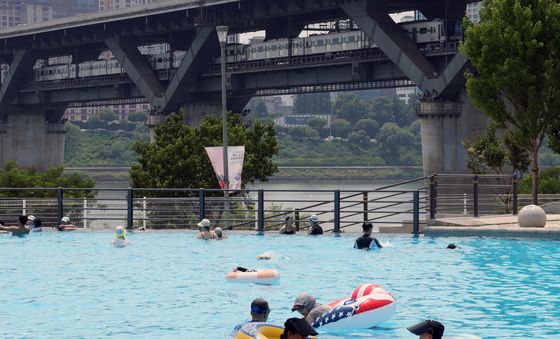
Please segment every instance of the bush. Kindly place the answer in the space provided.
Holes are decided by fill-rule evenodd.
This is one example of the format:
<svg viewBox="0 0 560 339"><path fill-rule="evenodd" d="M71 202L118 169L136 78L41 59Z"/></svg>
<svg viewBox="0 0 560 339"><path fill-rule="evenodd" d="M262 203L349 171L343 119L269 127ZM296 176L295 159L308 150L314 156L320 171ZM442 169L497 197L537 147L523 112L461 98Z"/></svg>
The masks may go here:
<svg viewBox="0 0 560 339"><path fill-rule="evenodd" d="M540 171L539 176L538 189L538 193L547 194L560 194L560 167L551 167L544 170ZM531 176L529 175L521 179L518 186L519 193L526 194L531 194Z"/></svg>

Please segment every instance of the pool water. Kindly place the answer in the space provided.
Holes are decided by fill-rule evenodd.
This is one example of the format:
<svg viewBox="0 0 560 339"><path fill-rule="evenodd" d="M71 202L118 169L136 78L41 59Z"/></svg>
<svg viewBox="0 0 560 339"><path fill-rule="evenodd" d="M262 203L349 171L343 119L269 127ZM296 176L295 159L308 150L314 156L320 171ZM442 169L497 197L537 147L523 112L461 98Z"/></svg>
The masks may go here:
<svg viewBox="0 0 560 339"><path fill-rule="evenodd" d="M318 338L414 338L405 328L425 318L440 320L446 327L446 335L468 333L487 338L560 338L560 253L557 241L486 238L439 238L379 235L380 240L389 246L379 251L361 251L352 249L354 236L346 235L339 237L328 235L322 237L234 234L224 241L205 241L194 239L194 232L157 232L129 234L132 246L117 249L110 245L112 232L80 232L68 233L44 232L22 238L0 235L1 277L0 300L0 338L97 338L101 337L168 338L228 338L234 325L249 318L249 306L252 299L262 297L268 300L271 310L269 321L278 324L297 314L289 312L295 296L300 292L308 291L324 303L347 296L361 283L376 283L382 285L398 299L397 313L391 320L373 329L335 335L322 333ZM260 269L271 268L281 271L280 284L275 286L245 285L225 282L225 274L237 265ZM277 252L279 257L269 262L257 261L255 256L269 250ZM445 249L450 241L459 245L455 251Z"/></svg>

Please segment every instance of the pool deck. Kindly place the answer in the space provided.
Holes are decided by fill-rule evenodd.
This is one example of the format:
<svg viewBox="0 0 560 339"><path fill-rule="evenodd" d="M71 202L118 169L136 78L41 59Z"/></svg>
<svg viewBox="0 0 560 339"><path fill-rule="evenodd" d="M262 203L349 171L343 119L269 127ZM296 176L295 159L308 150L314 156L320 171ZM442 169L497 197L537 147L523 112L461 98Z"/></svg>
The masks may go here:
<svg viewBox="0 0 560 339"><path fill-rule="evenodd" d="M560 214L551 214L547 216L547 223L544 228L520 227L517 222L517 216L509 215L497 215L474 217L448 217L431 220L428 225L424 230L424 234L430 236L495 236L518 237L536 237L552 239L560 239Z"/></svg>

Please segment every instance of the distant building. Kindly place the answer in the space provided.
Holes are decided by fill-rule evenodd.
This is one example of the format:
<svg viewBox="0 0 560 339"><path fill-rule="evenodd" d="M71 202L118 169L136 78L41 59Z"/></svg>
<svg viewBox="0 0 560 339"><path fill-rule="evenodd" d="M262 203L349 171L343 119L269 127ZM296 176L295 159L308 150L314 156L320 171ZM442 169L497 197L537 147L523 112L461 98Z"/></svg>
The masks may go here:
<svg viewBox="0 0 560 339"><path fill-rule="evenodd" d="M306 114L304 115L300 114L295 115L288 115L281 117L275 118L275 124L282 127L289 127L306 126L310 119L317 117L321 118L327 121L327 122L324 128L330 128L331 124L331 119L332 115L328 114Z"/></svg>
<svg viewBox="0 0 560 339"><path fill-rule="evenodd" d="M0 0L0 28L13 27L21 25L25 23L23 16L23 6L21 0Z"/></svg>
<svg viewBox="0 0 560 339"><path fill-rule="evenodd" d="M467 4L466 12L466 16L474 23L476 23L480 22L480 17L479 12L483 5L483 4L482 0L481 2L471 3Z"/></svg>

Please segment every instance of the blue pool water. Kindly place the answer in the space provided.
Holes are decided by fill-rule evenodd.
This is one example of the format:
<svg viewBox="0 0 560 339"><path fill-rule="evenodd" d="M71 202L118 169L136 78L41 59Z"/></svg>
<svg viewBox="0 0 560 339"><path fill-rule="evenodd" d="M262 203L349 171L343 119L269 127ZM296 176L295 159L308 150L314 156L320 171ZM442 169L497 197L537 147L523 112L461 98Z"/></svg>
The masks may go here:
<svg viewBox="0 0 560 339"><path fill-rule="evenodd" d="M289 311L298 292L308 291L324 303L349 295L354 288L363 283L379 283L398 298L397 312L391 320L374 329L341 335L321 334L319 338L413 338L404 328L428 317L439 320L446 325L446 335L468 333L487 338L523 337L528 338L560 338L560 254L557 241L484 238L438 238L380 235L380 239L391 246L379 251L366 252L352 249L354 236L322 237L233 234L225 241L204 241L194 239L194 233L159 232L128 235L133 244L126 248L114 248L109 244L113 234L106 232L85 232L65 233L46 232L21 238L0 235L1 278L0 297L0 338L97 338L101 337L170 338L228 338L233 326L249 317L249 304L254 297L265 297L271 306L270 322L281 324L289 317L297 315ZM276 286L242 285L225 282L224 274L237 265L262 269L273 268L281 272L281 283ZM255 256L269 250L277 251L281 257L269 262L256 261ZM460 247L455 250L444 249L451 241Z"/></svg>

